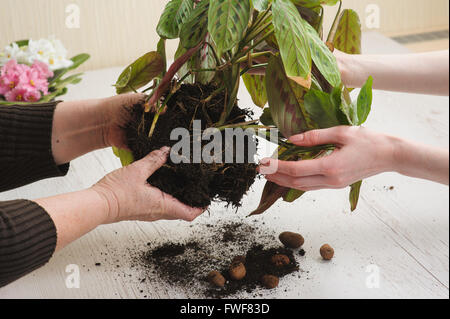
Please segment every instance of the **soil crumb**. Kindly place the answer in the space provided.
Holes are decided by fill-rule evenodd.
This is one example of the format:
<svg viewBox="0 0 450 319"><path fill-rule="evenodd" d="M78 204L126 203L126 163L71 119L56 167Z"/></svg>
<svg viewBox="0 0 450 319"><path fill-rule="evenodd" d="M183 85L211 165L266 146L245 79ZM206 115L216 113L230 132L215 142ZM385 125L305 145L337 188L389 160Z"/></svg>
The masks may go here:
<svg viewBox="0 0 450 319"><path fill-rule="evenodd" d="M135 257L135 265L140 264L143 268L144 275L149 283L158 277L172 286L181 288L201 297L212 298L224 298L244 293L256 294L264 290L261 280L264 275L273 275L281 278L290 274L299 272L299 266L294 255L300 255L297 251L282 247L275 234L267 231L256 224L244 222L220 222L216 224L194 225L195 232L191 236L180 242L172 242L164 243L155 247L149 243L147 250ZM247 271L246 277L239 281L231 281L228 270L233 259L239 256L245 256L244 264ZM209 283L207 277L210 272L215 270L220 272L226 279L225 287L219 288L215 287ZM272 263L271 257L278 254L286 255L289 259L289 263L278 267Z"/></svg>
<svg viewBox="0 0 450 319"><path fill-rule="evenodd" d="M254 136L245 135L243 153L240 145L236 145L236 137L233 137L233 146L226 142L225 131L221 131L217 139L222 139L222 147L216 155L223 158L208 164L194 157L194 139L200 140L198 132L195 128L194 121L200 120L202 131L214 126L220 120L227 98L224 93L217 94L217 87L198 84L184 84L171 95L164 97L168 99L166 112L160 115L151 139L148 136L154 117L154 113L145 113L141 104L135 105L131 110L132 121L126 127L128 145L133 153L135 160L140 160L151 152L165 146L172 147L180 141L170 139L173 129L184 128L190 133L190 155L184 157L185 161L179 164L175 164L169 159L165 166L160 169L147 180L150 184L171 195L189 206L205 208L209 206L212 201L222 201L234 207L240 207L242 199L254 182L257 175L254 159L256 154L257 144ZM234 124L241 123L251 120L252 114L249 110L242 109L236 104L233 108L226 124ZM213 140L211 136L209 140L201 140L202 151ZM225 156L228 152L234 157L232 163L227 163ZM244 161L237 161L242 154ZM181 149L178 155L182 156Z"/></svg>

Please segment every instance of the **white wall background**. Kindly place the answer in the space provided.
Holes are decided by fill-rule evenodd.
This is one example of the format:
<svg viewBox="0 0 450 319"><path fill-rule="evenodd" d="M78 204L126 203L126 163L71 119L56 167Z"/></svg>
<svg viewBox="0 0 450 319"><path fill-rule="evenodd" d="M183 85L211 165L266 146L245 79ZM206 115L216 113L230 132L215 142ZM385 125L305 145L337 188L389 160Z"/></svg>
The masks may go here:
<svg viewBox="0 0 450 319"><path fill-rule="evenodd" d="M93 58L85 65L83 69L94 69L112 66L125 65L146 52L154 49L158 40L155 28L167 0L0 0L0 46L2 47L14 40L45 37L49 35L54 35L63 40L72 55L82 52L89 52ZM379 31L389 35L393 34L412 33L438 29L448 29L448 22L449 0L344 0L344 6L354 9L360 13L363 24L365 20L367 4L377 4L380 9L380 27ZM66 26L67 15L66 10L69 4L76 4L80 9L80 28L71 29ZM327 9L326 21L325 25L330 26L337 8ZM172 40L168 48L169 55L173 54L177 44Z"/></svg>

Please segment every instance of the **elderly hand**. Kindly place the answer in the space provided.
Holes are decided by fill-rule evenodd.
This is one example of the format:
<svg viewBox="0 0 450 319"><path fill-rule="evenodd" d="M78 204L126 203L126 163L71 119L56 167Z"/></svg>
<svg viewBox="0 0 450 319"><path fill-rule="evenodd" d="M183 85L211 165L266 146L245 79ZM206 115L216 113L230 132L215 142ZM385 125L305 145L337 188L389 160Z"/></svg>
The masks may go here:
<svg viewBox="0 0 450 319"><path fill-rule="evenodd" d="M105 223L113 223L128 220L152 221L163 220L179 220L192 221L197 217L202 214L204 210L199 208L191 208L181 203L171 196L148 184L147 179L165 163L170 150L169 148L165 148L153 152L143 159L116 171L108 175L98 183L91 188L103 198L109 209L107 220Z"/></svg>
<svg viewBox="0 0 450 319"><path fill-rule="evenodd" d="M127 149L126 138L123 128L130 119L130 114L127 109L133 105L143 100L144 94L125 94L109 98L66 102L63 102L57 105L54 116L52 134L52 149L56 164L64 164L78 157L95 150L113 146L120 148Z"/></svg>

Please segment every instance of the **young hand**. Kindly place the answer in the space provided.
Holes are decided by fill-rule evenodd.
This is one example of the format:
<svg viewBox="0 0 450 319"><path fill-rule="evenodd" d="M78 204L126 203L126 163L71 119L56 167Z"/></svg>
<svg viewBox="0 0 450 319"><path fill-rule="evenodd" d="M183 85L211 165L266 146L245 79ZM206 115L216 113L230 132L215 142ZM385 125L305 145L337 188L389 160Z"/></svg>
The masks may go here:
<svg viewBox="0 0 450 319"><path fill-rule="evenodd" d="M277 173L266 176L267 180L271 181L281 186L307 191L316 190L326 188L336 189L343 188L370 176L395 169L395 138L373 132L365 128L341 126L322 130L311 131L304 134L291 137L290 141L299 146L313 146L327 144L334 144L337 148L331 155L313 160L306 160L295 162L279 161L272 159L266 159L261 162L260 172L264 175L264 166L273 165L278 165ZM278 161L273 163L269 161Z"/></svg>

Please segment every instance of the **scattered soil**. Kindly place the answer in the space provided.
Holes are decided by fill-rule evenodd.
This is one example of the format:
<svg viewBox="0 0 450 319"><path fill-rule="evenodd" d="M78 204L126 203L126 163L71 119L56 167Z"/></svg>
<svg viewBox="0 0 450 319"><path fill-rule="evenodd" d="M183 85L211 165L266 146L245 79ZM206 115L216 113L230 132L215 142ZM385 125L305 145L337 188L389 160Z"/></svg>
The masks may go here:
<svg viewBox="0 0 450 319"><path fill-rule="evenodd" d="M225 132L222 133L222 162L225 162L225 151L233 152L234 158L234 163L228 164L216 163L210 164L202 163L194 164L192 151L193 147L193 120L201 120L202 131L212 126L219 121L227 98L223 93L214 95L216 88L212 86L184 84L168 99L166 112L160 115L153 136L149 139L148 134L154 118L154 113L145 113L141 104L136 105L131 109L132 121L126 126L128 144L136 160L140 160L151 152L165 146L173 146L179 141L170 141L170 134L174 128L186 128L191 134L191 151L189 163L175 164L169 159L166 165L159 170L147 180L150 184L173 196L189 206L205 208L209 206L212 201L223 201L235 207L240 207L242 199L254 182L257 174L256 165L253 160L256 150L256 141L254 137L246 137L244 151L245 162L241 164L236 163L236 146L231 150L226 150ZM236 104L232 111L226 124L233 124L245 122L251 120L252 112L242 109ZM202 147L206 145L211 141L202 141ZM248 161L249 157L253 161Z"/></svg>
<svg viewBox="0 0 450 319"><path fill-rule="evenodd" d="M172 285L187 288L192 292L197 291L200 296L211 298L224 298L242 292L252 293L261 289L266 289L263 280L264 275L269 275L281 278L292 273L299 271L299 266L294 256L295 250L282 247L275 236L245 222L231 222L216 224L206 224L202 230L202 236L195 235L181 243L165 243L159 246L152 248L139 257L138 262L145 266L147 277L152 278L158 276ZM233 262L237 263L241 262L245 265L246 275L242 280L231 280L229 269ZM215 270L225 278L225 284L221 288L211 283L211 274ZM273 255L286 255L289 261L280 265L275 265L272 261Z"/></svg>

